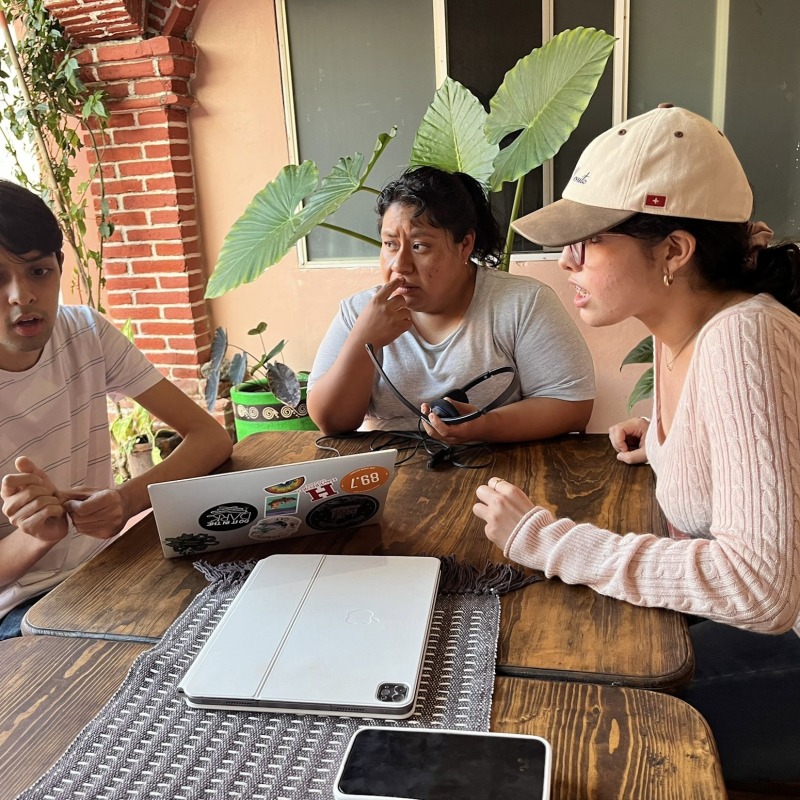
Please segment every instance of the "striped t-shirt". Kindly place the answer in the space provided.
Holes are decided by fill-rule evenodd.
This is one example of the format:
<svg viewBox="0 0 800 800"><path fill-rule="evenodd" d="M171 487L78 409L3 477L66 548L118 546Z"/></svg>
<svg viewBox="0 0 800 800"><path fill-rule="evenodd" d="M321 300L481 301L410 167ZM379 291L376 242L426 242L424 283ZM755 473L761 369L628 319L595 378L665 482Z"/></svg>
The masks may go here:
<svg viewBox="0 0 800 800"><path fill-rule="evenodd" d="M52 335L35 366L20 372L0 371L0 477L15 471L14 460L24 454L46 471L56 486L61 489L80 487L107 488L113 485L106 395L138 396L162 379L161 374L116 328L91 308L83 306L60 306ZM78 534L71 526L68 536L54 547L24 576L13 584L0 588L0 617L21 602L54 586L109 542ZM0 539L14 528L0 511Z"/></svg>

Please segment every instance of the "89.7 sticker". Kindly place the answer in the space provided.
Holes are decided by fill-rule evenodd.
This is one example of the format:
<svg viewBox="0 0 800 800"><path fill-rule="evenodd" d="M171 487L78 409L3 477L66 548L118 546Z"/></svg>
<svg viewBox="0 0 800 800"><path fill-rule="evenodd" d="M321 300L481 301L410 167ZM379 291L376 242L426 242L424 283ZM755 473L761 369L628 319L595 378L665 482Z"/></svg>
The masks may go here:
<svg viewBox="0 0 800 800"><path fill-rule="evenodd" d="M340 486L342 490L347 493L357 493L370 492L377 489L385 483L389 477L389 471L385 468L381 466L368 466L353 471L347 474L341 479Z"/></svg>

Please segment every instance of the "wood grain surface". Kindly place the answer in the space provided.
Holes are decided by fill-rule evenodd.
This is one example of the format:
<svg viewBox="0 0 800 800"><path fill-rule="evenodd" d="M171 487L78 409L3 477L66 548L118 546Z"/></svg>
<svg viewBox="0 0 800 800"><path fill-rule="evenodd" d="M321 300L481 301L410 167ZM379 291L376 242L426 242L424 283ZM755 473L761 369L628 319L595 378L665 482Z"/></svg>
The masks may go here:
<svg viewBox="0 0 800 800"><path fill-rule="evenodd" d="M495 686L491 730L534 734L546 737L553 746L553 800L714 800L726 798L714 743L702 718L686 704L666 694L637 689L516 678L498 677ZM48 769L119 688L136 656L147 649L147 645L103 640L47 636L37 636L0 642L0 800L10 800Z"/></svg>
<svg viewBox="0 0 800 800"><path fill-rule="evenodd" d="M147 517L31 609L26 618L26 633L65 633L140 641L156 641L207 582L191 565L198 559L213 563L265 557L278 552L316 552L363 554L456 556L479 567L506 559L484 535L481 521L472 514L476 488L495 474L520 485L535 501L577 521L590 521L618 532L647 531L663 534L663 521L654 498L653 474L648 467L630 467L617 461L605 435L575 435L538 443L494 447L494 465L476 470L426 468L427 457L419 454L397 468L382 522L352 531L331 532L168 560L163 558L152 515ZM689 681L693 668L693 656L683 616L665 610L640 608L599 595L586 588L549 579L504 596L498 659L499 673L675 689ZM321 458L331 455L315 447L317 432L284 432L251 436L238 443L223 472ZM335 440L341 454L366 450L369 439Z"/></svg>
<svg viewBox="0 0 800 800"><path fill-rule="evenodd" d="M708 800L727 797L715 743L705 721L697 711L682 701L669 695L646 690L583 684L497 677L494 697L491 730L539 735L551 742L553 754L552 800Z"/></svg>
<svg viewBox="0 0 800 800"><path fill-rule="evenodd" d="M54 763L78 734L93 718L118 689L135 657L149 648L140 644L47 636L18 638L0 642L0 800L9 800L31 784Z"/></svg>

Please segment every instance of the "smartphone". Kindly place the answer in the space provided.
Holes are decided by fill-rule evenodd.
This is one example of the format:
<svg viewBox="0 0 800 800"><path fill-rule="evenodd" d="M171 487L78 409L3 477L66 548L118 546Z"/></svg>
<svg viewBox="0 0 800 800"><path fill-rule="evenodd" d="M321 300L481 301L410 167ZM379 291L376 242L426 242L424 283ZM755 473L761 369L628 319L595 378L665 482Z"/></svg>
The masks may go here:
<svg viewBox="0 0 800 800"><path fill-rule="evenodd" d="M551 746L545 739L535 736L510 734L401 727L361 727L352 736L335 780L334 795L337 800L362 800L390 798L405 800L548 800L550 794Z"/></svg>

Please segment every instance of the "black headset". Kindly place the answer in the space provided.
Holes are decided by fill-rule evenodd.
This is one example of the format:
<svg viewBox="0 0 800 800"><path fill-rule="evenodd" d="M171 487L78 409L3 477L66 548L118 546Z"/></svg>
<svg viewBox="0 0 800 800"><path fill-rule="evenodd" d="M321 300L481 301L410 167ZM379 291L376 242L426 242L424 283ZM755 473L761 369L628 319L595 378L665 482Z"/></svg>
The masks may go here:
<svg viewBox="0 0 800 800"><path fill-rule="evenodd" d="M444 424L451 425L467 422L487 413L491 410L500 406L512 396L517 386L517 373L514 366L504 366L485 372L461 388L454 388L444 395L459 402L468 403L467 391L493 376L505 373L512 373L512 378L508 385L497 398L481 409L462 415L452 404L443 398L430 402L431 411L436 413ZM365 347L371 359L388 386L397 398L416 416L428 424L428 418L423 415L418 408L402 395L389 379L376 357L373 346L368 342Z"/></svg>

